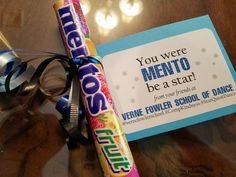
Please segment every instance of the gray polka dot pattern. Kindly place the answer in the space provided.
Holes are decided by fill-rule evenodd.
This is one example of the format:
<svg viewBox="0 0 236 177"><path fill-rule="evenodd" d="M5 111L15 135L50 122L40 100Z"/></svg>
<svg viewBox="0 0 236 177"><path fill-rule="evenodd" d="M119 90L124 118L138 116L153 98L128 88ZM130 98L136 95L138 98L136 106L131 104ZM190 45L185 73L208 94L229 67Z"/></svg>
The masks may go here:
<svg viewBox="0 0 236 177"><path fill-rule="evenodd" d="M215 57L213 58L218 58L219 56L219 55L215 53L213 56Z"/></svg>
<svg viewBox="0 0 236 177"><path fill-rule="evenodd" d="M139 81L139 78L137 77L134 78L135 81Z"/></svg>
<svg viewBox="0 0 236 177"><path fill-rule="evenodd" d="M131 103L135 103L135 99L133 98L129 101L131 101Z"/></svg>
<svg viewBox="0 0 236 177"><path fill-rule="evenodd" d="M126 76L127 74L127 72L125 71L121 73L123 74L121 75Z"/></svg>
<svg viewBox="0 0 236 177"><path fill-rule="evenodd" d="M212 77L213 79L217 79L219 77L215 74L213 74Z"/></svg>
<svg viewBox="0 0 236 177"><path fill-rule="evenodd" d="M195 64L198 66L200 65L200 62L198 61L197 60Z"/></svg>
<svg viewBox="0 0 236 177"><path fill-rule="evenodd" d="M117 84L115 87L116 90L119 90L120 88L119 84L118 86Z"/></svg>

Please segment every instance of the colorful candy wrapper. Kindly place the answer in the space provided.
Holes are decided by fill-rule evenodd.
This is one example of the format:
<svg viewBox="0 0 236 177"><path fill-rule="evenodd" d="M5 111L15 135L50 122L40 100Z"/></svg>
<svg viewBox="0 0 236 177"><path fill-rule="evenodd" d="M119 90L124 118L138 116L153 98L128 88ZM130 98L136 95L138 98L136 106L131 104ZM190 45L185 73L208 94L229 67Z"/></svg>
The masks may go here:
<svg viewBox="0 0 236 177"><path fill-rule="evenodd" d="M57 17L61 34L67 53L68 56L74 58L81 56L87 56L96 55L96 49L93 43L90 38L90 34L89 29L85 20L80 4L78 0L58 0L54 5L54 7Z"/></svg>
<svg viewBox="0 0 236 177"><path fill-rule="evenodd" d="M68 55L73 58L79 57L81 59L79 63L79 80L82 100L84 105L87 117L93 137L99 158L105 177L139 177L139 175L135 164L127 141L114 105L105 79L104 72L100 63L95 57L88 57L84 58L80 56L89 56L96 55L96 50L90 38L89 31L87 26L78 0L59 0L53 5L56 12L59 23L62 36Z"/></svg>
<svg viewBox="0 0 236 177"><path fill-rule="evenodd" d="M107 85L102 66L98 60L94 60L94 57L89 57L88 56L89 60L82 59L82 63L79 68L79 76L82 99L84 104L90 126L93 136L99 159L105 175L107 177L139 177L138 172L135 164L127 141L114 105Z"/></svg>
<svg viewBox="0 0 236 177"><path fill-rule="evenodd" d="M80 4L78 0L59 0L54 4L54 8L58 21L59 27L65 48L69 57L74 58L84 56L92 55L96 55L96 49L93 43L90 38L90 34L89 29L86 23ZM71 116L71 113L76 112L76 108L80 110L81 106L76 107L76 104L72 104L73 100L76 102L77 96L73 95L74 91L74 85L76 88L76 84L72 83L72 85L69 98L61 98L56 106L57 110L63 114L67 118L69 113L70 117L68 121L63 121L62 127L70 127L67 130L71 135L78 126L78 119L77 121L78 115Z"/></svg>

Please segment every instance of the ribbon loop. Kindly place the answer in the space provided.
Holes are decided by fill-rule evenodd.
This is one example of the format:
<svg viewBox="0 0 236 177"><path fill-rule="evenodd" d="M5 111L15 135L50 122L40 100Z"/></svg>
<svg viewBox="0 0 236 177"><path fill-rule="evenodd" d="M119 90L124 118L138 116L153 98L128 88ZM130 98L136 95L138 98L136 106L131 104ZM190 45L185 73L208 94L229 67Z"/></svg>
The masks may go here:
<svg viewBox="0 0 236 177"><path fill-rule="evenodd" d="M69 89L70 91L69 96L64 96L57 102L56 109L63 115L63 119L60 120L60 123L69 138L68 142L68 146L74 141L79 141L82 143L86 143L90 142L89 137L89 132L87 127L87 123L85 119L84 108L82 104L80 104L80 92L78 67L87 62L100 63L97 56L89 56L77 58L72 59L64 55L49 52L35 51L31 51L23 49L16 49L10 50L0 51L0 92L5 92L10 94L19 95L25 95L33 91L40 90L41 93L47 97L54 97L59 96L65 94ZM49 90L44 87L43 73L52 62L55 61L59 62L63 68L65 72L66 80L64 88L57 93L53 93ZM23 62L22 59L18 58L14 53L16 51L24 55L35 55L35 57ZM33 66L29 65L29 63L35 60L43 59L42 61L35 70Z"/></svg>

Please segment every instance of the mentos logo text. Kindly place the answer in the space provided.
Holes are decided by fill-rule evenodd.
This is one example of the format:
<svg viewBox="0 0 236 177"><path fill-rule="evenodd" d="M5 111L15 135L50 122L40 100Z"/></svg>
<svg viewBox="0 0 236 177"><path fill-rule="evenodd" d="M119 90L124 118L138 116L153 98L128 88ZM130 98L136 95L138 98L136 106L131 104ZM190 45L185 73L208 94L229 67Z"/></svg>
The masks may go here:
<svg viewBox="0 0 236 177"><path fill-rule="evenodd" d="M83 45L83 41L82 37L83 35L78 23L79 23L78 18L77 16L76 18L76 13L73 4L69 4L69 5L63 7L59 9L58 10L59 19L63 32L65 36L65 39L71 55L74 59L75 58L79 56L86 56L88 53L84 44Z"/></svg>
<svg viewBox="0 0 236 177"><path fill-rule="evenodd" d="M119 149L115 139L115 135L112 129L96 129L95 132L98 143L102 146L102 151L113 173L128 172L130 171L132 166L127 157L126 155L125 157Z"/></svg>
<svg viewBox="0 0 236 177"><path fill-rule="evenodd" d="M79 77L82 91L85 96L85 100L88 108L89 113L93 116L96 116L104 112L108 111L107 102L105 95L101 92L101 83L98 77L97 76L98 73L101 73L99 69L93 64L91 63L80 67L79 72Z"/></svg>

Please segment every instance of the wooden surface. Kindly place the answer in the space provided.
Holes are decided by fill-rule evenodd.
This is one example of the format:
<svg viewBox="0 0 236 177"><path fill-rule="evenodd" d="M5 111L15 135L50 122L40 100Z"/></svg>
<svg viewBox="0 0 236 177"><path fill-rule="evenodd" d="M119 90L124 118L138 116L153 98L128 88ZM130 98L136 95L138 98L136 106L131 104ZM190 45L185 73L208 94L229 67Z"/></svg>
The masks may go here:
<svg viewBox="0 0 236 177"><path fill-rule="evenodd" d="M13 100L5 95L0 94L0 177L101 177L102 174L93 144L89 145L82 145L78 148L72 151L68 151L63 134L58 123L59 114L57 114L52 103L48 102L38 104L38 99L34 100L29 110L26 99L17 99ZM163 134L147 138L130 143L131 149L139 171L142 177L236 177L236 113L228 116L204 123ZM236 32L235 34L236 26L236 1L230 0L143 0L143 10L141 14L128 21L121 18L121 14L119 14L120 21L117 27L109 31L102 32L94 20L94 12L106 4L104 0L90 0L91 6L91 11L86 17L90 27L93 39L96 45L109 41L154 27L202 15L209 14L224 45L235 68L236 66ZM63 45L58 30L57 23L52 6L53 2L48 0L0 0L0 29L1 35L5 37L11 46L15 48L25 48L60 52L64 52ZM121 13L118 9L118 1L114 1L110 7L118 13ZM2 40L0 47L5 48ZM12 105L21 105L17 107L9 107Z"/></svg>

